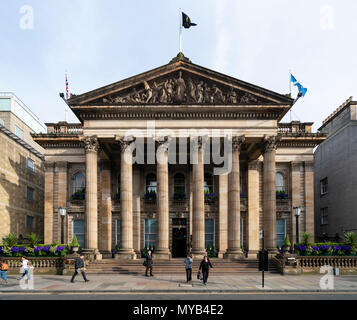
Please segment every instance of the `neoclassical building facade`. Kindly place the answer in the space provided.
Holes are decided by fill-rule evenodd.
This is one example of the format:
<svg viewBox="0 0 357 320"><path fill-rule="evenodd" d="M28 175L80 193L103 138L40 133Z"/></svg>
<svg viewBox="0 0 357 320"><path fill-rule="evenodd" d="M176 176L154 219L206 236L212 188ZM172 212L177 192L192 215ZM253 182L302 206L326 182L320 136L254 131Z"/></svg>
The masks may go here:
<svg viewBox="0 0 357 320"><path fill-rule="evenodd" d="M61 226L58 207L67 207L64 227L65 241L70 243L74 233L85 249L99 257L108 255L116 248L119 259L136 258L144 247L154 247L156 258L182 257L189 251L195 256L204 256L207 246L216 247L220 257L239 258L244 248L254 257L261 246L259 231L264 230L266 248L275 251L288 233L293 240L297 233L293 207L300 206L302 210L299 226L300 234L307 230L313 238L314 229L313 149L325 139L325 135L311 132L311 123L280 123L293 104L291 98L196 65L179 53L169 64L133 77L81 95L73 95L67 102L81 123L77 124L59 123L47 125L47 134L35 134L33 139L45 149L45 203L44 230L46 243L60 240Z"/></svg>

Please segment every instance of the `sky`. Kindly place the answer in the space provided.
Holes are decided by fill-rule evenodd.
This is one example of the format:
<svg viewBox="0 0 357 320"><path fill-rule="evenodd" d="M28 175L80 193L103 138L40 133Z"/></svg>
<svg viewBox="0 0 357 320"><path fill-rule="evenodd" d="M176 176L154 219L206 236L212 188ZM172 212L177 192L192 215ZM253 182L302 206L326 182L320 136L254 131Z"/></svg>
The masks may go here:
<svg viewBox="0 0 357 320"><path fill-rule="evenodd" d="M304 99L300 99L283 121L297 120L315 123L314 130L318 129L325 118L352 95L357 101L357 43L356 39L357 25L357 0L293 0L252 0L248 1L234 0L75 0L0 0L0 92L13 92L45 123L65 120L65 105L57 93L65 91L65 72L68 72L70 92L76 94L84 93L168 63L179 52L179 7L199 26L183 31L183 52L194 63L282 94L289 93L290 70L302 85L309 89ZM80 122L71 112L68 117L70 122ZM295 87L292 95L297 96Z"/></svg>

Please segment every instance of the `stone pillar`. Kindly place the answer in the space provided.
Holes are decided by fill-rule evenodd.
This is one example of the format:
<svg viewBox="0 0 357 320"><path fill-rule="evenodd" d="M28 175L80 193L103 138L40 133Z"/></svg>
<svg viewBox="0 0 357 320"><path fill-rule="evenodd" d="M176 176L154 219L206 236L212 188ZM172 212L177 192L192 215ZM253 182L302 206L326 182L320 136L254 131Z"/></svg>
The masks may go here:
<svg viewBox="0 0 357 320"><path fill-rule="evenodd" d="M53 242L54 238L53 237L53 227L54 205L54 163L52 162L46 161L44 165L45 167L45 194L44 199L45 197L44 210L44 243L48 244Z"/></svg>
<svg viewBox="0 0 357 320"><path fill-rule="evenodd" d="M158 145L157 154L157 201L158 223L157 248L154 254L156 258L161 259L170 259L171 255L169 248L169 199L168 176L168 153L169 141L168 137L157 138Z"/></svg>
<svg viewBox="0 0 357 320"><path fill-rule="evenodd" d="M135 251L136 254L140 256L141 244L141 190L142 184L141 177L141 173L139 168L135 168L134 170L133 168L133 247Z"/></svg>
<svg viewBox="0 0 357 320"><path fill-rule="evenodd" d="M301 173L302 163L298 162L292 162L291 165L291 189L292 201L291 222L291 238L290 240L292 244L297 242L296 241L296 220L295 213L293 208L296 207L303 207L303 205L301 199Z"/></svg>
<svg viewBox="0 0 357 320"><path fill-rule="evenodd" d="M120 200L121 204L120 215L121 219L120 228L120 247L119 252L116 256L116 259L126 260L127 259L135 259L136 255L133 248L133 187L132 178L133 180L132 169L133 153L135 145L135 138L117 138L121 147L121 172L120 177L121 181L120 186Z"/></svg>
<svg viewBox="0 0 357 320"><path fill-rule="evenodd" d="M101 253L110 254L112 249L112 211L111 188L111 162L103 159L100 163L100 226L100 246L99 248Z"/></svg>
<svg viewBox="0 0 357 320"><path fill-rule="evenodd" d="M263 188L263 208L264 216L263 223L265 242L265 248L272 252L276 252L276 184L276 152L278 137L274 136L265 138L262 151L264 157Z"/></svg>
<svg viewBox="0 0 357 320"><path fill-rule="evenodd" d="M311 160L311 162L304 162L305 168L305 231L310 234L310 241L314 243L315 236L314 227L314 164ZM300 225L303 225L300 220Z"/></svg>
<svg viewBox="0 0 357 320"><path fill-rule="evenodd" d="M193 193L192 232L192 254L194 258L201 258L206 255L205 248L205 220L204 197L204 150L203 141L202 137L198 137L198 140L194 146L195 147L190 149L193 150L194 149L193 161L194 159L193 170ZM191 142L195 143L193 138Z"/></svg>
<svg viewBox="0 0 357 320"><path fill-rule="evenodd" d="M55 170L57 177L57 193L58 205L57 212L57 228L56 228L58 231L57 236L57 240L60 244L61 242L62 220L58 208L61 207L67 208L67 175L68 163L63 161L60 162L56 162L55 165ZM66 242L66 231L64 231L64 242ZM64 229L66 224L64 220ZM65 220L67 217L66 215Z"/></svg>
<svg viewBox="0 0 357 320"><path fill-rule="evenodd" d="M233 259L237 259L242 257L242 253L240 239L240 227L241 223L240 212L240 154L241 147L245 140L244 136L239 137L233 137L232 142L232 170L228 177L228 248L224 258Z"/></svg>
<svg viewBox="0 0 357 320"><path fill-rule="evenodd" d="M260 231L259 220L259 167L260 162L257 160L255 161L250 161L248 164L248 229L248 238L249 258L256 258L258 252L260 248L260 244L259 231Z"/></svg>
<svg viewBox="0 0 357 320"><path fill-rule="evenodd" d="M228 244L227 245L228 235L228 174L223 174L219 176L219 210L218 229L219 227L218 234L218 240L219 258L223 258L223 254L226 252Z"/></svg>
<svg viewBox="0 0 357 320"><path fill-rule="evenodd" d="M94 253L99 259L98 244L98 196L97 192L98 182L98 156L99 144L98 140L96 136L87 137L83 140L85 144L86 166L86 192L85 196L86 208L85 220L86 222L85 247L88 254Z"/></svg>

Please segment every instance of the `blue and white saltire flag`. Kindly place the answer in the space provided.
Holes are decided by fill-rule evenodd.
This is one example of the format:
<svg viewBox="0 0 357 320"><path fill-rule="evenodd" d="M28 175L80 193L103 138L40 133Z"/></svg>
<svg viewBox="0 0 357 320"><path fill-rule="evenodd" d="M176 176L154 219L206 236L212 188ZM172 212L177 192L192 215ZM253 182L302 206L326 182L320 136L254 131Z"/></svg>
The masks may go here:
<svg viewBox="0 0 357 320"><path fill-rule="evenodd" d="M303 87L291 73L291 81L295 87L296 85L297 87L299 92L299 96L305 97L303 96L305 96L307 92L307 88Z"/></svg>

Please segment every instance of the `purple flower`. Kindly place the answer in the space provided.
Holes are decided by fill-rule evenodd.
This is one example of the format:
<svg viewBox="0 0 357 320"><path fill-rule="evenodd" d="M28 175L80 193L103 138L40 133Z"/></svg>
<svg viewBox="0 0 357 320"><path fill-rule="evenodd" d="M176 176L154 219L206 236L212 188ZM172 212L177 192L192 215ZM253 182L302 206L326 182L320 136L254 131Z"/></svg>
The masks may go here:
<svg viewBox="0 0 357 320"><path fill-rule="evenodd" d="M337 245L334 245L333 248L334 251L341 251L342 247Z"/></svg>
<svg viewBox="0 0 357 320"><path fill-rule="evenodd" d="M43 247L42 251L46 252L44 253L49 253L50 251L50 246L47 246Z"/></svg>
<svg viewBox="0 0 357 320"><path fill-rule="evenodd" d="M42 247L41 246L37 246L34 250L34 253L39 253L42 249Z"/></svg>
<svg viewBox="0 0 357 320"><path fill-rule="evenodd" d="M303 245L298 245L297 247L296 245L296 250L298 250L304 252L306 251L307 247Z"/></svg>
<svg viewBox="0 0 357 320"><path fill-rule="evenodd" d="M61 252L65 250L65 247L63 246L58 246L57 248L57 252Z"/></svg>
<svg viewBox="0 0 357 320"><path fill-rule="evenodd" d="M351 249L351 247L347 245L343 245L342 248L342 250L346 251L350 251Z"/></svg>
<svg viewBox="0 0 357 320"><path fill-rule="evenodd" d="M21 250L17 247L12 247L11 250L12 253L17 253Z"/></svg>
<svg viewBox="0 0 357 320"><path fill-rule="evenodd" d="M330 246L326 245L321 245L320 248L322 251L328 251L330 248Z"/></svg>
<svg viewBox="0 0 357 320"><path fill-rule="evenodd" d="M315 251L319 251L319 247L316 246L312 246L312 249Z"/></svg>
<svg viewBox="0 0 357 320"><path fill-rule="evenodd" d="M3 247L0 247L0 253L3 253Z"/></svg>
<svg viewBox="0 0 357 320"><path fill-rule="evenodd" d="M20 247L19 251L23 254L26 250L26 248L22 247Z"/></svg>

